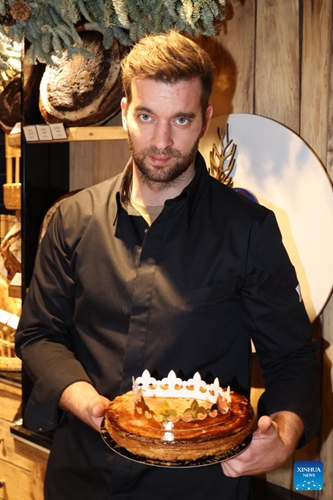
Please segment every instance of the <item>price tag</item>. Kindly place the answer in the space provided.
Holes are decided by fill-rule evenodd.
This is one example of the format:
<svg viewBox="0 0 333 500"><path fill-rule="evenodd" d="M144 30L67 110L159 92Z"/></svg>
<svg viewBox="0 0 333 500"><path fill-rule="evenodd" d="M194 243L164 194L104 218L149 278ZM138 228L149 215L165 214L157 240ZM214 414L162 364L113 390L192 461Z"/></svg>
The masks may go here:
<svg viewBox="0 0 333 500"><path fill-rule="evenodd" d="M51 124L49 125L51 132L52 136L54 140L67 139L67 135L63 124L61 123L57 123L59 124Z"/></svg>
<svg viewBox="0 0 333 500"><path fill-rule="evenodd" d="M52 140L52 136L50 128L48 125L36 125L37 132L38 136L38 139L41 141L50 141Z"/></svg>
<svg viewBox="0 0 333 500"><path fill-rule="evenodd" d="M7 325L11 328L16 330L17 329L20 318L20 317L15 314L12 314L7 323Z"/></svg>
<svg viewBox="0 0 333 500"><path fill-rule="evenodd" d="M0 323L5 324L8 322L12 314L4 310L0 309Z"/></svg>
<svg viewBox="0 0 333 500"><path fill-rule="evenodd" d="M36 127L37 126L25 126L23 127L25 138L27 142L36 141L38 141L39 140Z"/></svg>

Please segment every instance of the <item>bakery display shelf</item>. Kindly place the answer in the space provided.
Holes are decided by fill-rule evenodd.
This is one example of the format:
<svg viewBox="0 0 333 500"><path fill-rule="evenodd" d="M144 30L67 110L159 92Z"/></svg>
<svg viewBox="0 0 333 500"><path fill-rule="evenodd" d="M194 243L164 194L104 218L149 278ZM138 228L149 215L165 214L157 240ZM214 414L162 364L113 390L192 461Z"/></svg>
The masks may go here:
<svg viewBox="0 0 333 500"><path fill-rule="evenodd" d="M22 274L18 272L14 275L14 276L12 280L10 281L8 289L8 295L13 298L22 298Z"/></svg>
<svg viewBox="0 0 333 500"><path fill-rule="evenodd" d="M123 140L127 138L126 133L122 126L116 126L98 126L76 127L70 127L66 129L67 139L63 139L46 141L29 141L29 143L41 143L50 142L54 143L59 142L99 141L110 140ZM9 134L8 138L8 142L11 147L16 147L17 148L21 146L21 133L16 133L14 134Z"/></svg>
<svg viewBox="0 0 333 500"><path fill-rule="evenodd" d="M21 387L22 383L22 373L21 369L18 371L13 371L1 370L0 368L0 382L4 382L11 385L19 387Z"/></svg>

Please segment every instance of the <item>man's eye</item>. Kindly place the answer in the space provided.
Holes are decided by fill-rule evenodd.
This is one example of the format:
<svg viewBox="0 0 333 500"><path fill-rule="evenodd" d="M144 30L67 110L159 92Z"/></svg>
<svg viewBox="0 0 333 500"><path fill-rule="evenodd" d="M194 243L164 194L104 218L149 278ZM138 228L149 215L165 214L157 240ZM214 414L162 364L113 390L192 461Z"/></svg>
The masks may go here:
<svg viewBox="0 0 333 500"><path fill-rule="evenodd" d="M184 117L181 117L177 118L176 122L180 124L180 125L184 125L188 123L190 121L186 118Z"/></svg>
<svg viewBox="0 0 333 500"><path fill-rule="evenodd" d="M139 116L142 121L148 121L150 120L150 116L147 114L143 114L139 115Z"/></svg>

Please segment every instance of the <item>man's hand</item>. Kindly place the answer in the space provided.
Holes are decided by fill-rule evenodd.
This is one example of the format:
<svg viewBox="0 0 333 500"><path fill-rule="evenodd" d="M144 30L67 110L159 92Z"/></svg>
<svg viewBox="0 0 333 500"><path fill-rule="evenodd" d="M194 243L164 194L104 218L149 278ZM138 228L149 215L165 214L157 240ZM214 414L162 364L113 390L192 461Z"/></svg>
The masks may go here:
<svg viewBox="0 0 333 500"><path fill-rule="evenodd" d="M283 465L293 453L296 447L298 442L304 431L304 425L301 419L294 413L287 411L282 411L270 416L264 416L259 419L258 424L258 429L253 433L253 437L250 445L246 450L234 458L227 460L222 463L222 469L225 475L231 477L236 477L244 475L256 475L273 470Z"/></svg>
<svg viewBox="0 0 333 500"><path fill-rule="evenodd" d="M91 384L82 381L74 383L67 387L62 394L59 403L60 408L71 413L84 422L99 432L106 408L110 401L106 398L98 394L98 393Z"/></svg>

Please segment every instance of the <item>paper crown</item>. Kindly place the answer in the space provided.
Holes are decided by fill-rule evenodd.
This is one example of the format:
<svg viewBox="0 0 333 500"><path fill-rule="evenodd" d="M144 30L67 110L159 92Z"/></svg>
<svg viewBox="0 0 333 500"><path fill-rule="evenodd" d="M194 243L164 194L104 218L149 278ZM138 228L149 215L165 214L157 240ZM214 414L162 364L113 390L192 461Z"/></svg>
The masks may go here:
<svg viewBox="0 0 333 500"><path fill-rule="evenodd" d="M176 422L180 420L187 422L194 420L202 420L208 417L214 418L220 413L227 413L229 409L229 403L231 402L230 387L224 390L220 387L218 378L215 379L213 384L207 384L202 380L198 371L192 378L185 381L175 375L175 371L170 371L167 377L161 380L157 380L151 376L148 370L145 370L141 376L133 379L133 387L134 403L135 409L140 415L144 415L148 419L153 418L159 422ZM184 398L192 400L191 405L183 409L183 411L171 407L167 400L169 398ZM161 398L162 400L160 407L152 409L146 402L146 398ZM207 402L205 405L201 402Z"/></svg>

